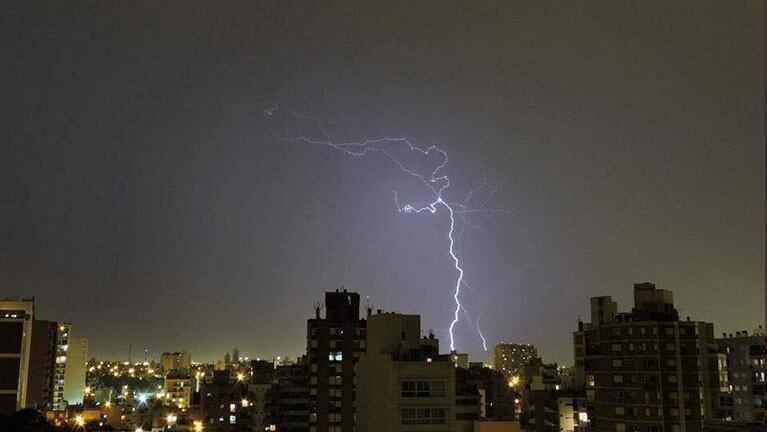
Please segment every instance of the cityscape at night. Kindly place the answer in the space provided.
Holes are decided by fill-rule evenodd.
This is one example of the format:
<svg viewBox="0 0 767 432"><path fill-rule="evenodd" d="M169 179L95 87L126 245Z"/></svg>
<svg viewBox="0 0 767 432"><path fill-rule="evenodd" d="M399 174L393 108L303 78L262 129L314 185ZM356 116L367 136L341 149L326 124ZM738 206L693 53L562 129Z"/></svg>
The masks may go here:
<svg viewBox="0 0 767 432"><path fill-rule="evenodd" d="M276 1L57 2L32 0L8 3L0 17L1 86L0 214L0 432L767 432L767 350L765 68L765 4L763 0L637 1Z"/></svg>

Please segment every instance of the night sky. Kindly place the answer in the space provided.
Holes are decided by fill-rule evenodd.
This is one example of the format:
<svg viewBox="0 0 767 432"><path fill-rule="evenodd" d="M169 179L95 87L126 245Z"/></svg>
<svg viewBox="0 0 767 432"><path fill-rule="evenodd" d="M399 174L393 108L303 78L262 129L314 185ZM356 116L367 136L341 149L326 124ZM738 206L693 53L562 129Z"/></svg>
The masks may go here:
<svg viewBox="0 0 767 432"><path fill-rule="evenodd" d="M622 310L630 309L633 282L650 281L673 291L681 315L715 323L717 333L754 328L764 317L764 14L762 1L610 1L360 2L19 2L5 5L0 20L0 296L36 296L39 317L73 322L75 335L89 337L92 356L126 359L130 343L136 359L148 351L189 350L196 360L220 358L235 345L248 356L298 355L305 349L306 322L324 291L344 286L368 297L374 308L422 315L423 330L433 329L446 348L456 273L447 254L448 215L399 214L392 198L395 190L413 200L429 199L423 188L381 156L354 158L322 146L278 140L264 109L274 103L322 120L335 140L354 141L383 136L406 137L419 146L438 145L449 153L450 199L457 200L485 181L503 181L489 205L509 212L473 215L462 239L460 253L472 290L465 290L469 312L479 320L491 345L500 340L534 343L546 361L572 362L572 333L579 317L589 318L588 297L613 294ZM456 332L459 350L482 355L476 332L462 317ZM304 123L290 133L317 133Z"/></svg>

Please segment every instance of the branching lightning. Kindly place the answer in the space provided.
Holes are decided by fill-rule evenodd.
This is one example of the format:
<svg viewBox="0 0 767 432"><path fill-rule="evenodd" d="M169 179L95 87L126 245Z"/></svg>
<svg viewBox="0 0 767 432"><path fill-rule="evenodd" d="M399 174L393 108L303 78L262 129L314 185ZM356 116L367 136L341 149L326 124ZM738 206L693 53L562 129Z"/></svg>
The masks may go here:
<svg viewBox="0 0 767 432"><path fill-rule="evenodd" d="M451 352L456 350L454 330L459 321L462 310L469 324L473 323L467 309L461 304L462 286L472 290L465 280L465 274L458 251L460 242L465 226L477 227L466 222L466 215L483 212L500 213L508 213L504 210L490 209L486 207L493 197L500 183L491 184L489 193L478 207L469 207L470 202L479 191L489 187L486 182L477 189L469 191L462 203L452 203L445 198L445 193L450 186L450 178L442 172L449 162L448 154L436 145L424 148L413 145L407 138L395 137L385 137L355 142L338 143L333 141L321 120L317 118L300 114L290 109L281 107L279 103L263 111L269 117L285 115L291 118L311 122L322 137L316 138L306 135L285 136L272 132L279 139L294 142L302 142L330 147L353 157L363 157L371 153L377 153L387 158L404 173L415 178L429 190L433 197L430 201L417 205L406 203L402 204L396 190L394 194L394 201L399 213L435 214L442 208L450 220L447 234L448 252L457 275L452 292L453 306L452 319L448 328ZM426 173L421 173L411 168L386 147L404 145L408 151L425 158L437 158L438 162L434 169ZM474 325L486 352L487 344L479 323L480 311ZM460 229L457 222L460 218Z"/></svg>

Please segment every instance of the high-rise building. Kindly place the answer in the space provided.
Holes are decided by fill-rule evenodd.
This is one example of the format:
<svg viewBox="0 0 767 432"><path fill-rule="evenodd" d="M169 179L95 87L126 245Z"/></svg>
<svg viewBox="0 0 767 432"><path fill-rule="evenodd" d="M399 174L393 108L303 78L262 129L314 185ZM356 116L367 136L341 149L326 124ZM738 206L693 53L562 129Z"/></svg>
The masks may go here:
<svg viewBox="0 0 767 432"><path fill-rule="evenodd" d="M528 432L555 432L559 430L559 420L558 399L561 395L560 390L561 385L559 378L557 365L544 363L541 358L534 358L526 365L522 374L522 398L521 402L524 413L523 425Z"/></svg>
<svg viewBox="0 0 767 432"><path fill-rule="evenodd" d="M26 406L40 410L51 409L53 405L54 377L56 370L58 323L49 321L34 320L33 327L30 358L30 370L37 372L29 374L27 393ZM61 398L63 399L63 392Z"/></svg>
<svg viewBox="0 0 767 432"><path fill-rule="evenodd" d="M11 299L0 300L0 414L7 414L26 407L30 357L32 341L32 329L34 318L34 299L15 300Z"/></svg>
<svg viewBox="0 0 767 432"><path fill-rule="evenodd" d="M458 430L456 414L456 367L450 355L439 355L436 343L422 344L420 334L420 316L389 313L378 313L368 317L367 324L368 338L368 350L360 358L357 377L359 388L365 390L358 393L358 430L369 432L391 432L409 430L429 430L452 431ZM472 426L474 418L468 418L468 424ZM473 406L479 411L478 402Z"/></svg>
<svg viewBox="0 0 767 432"><path fill-rule="evenodd" d="M574 336L576 368L581 368L584 377L590 430L615 432L634 431L676 431L693 432L702 431L712 418L714 401L718 400L719 380L717 365L718 349L715 343L712 324L687 320L681 321L675 308L671 291L658 289L650 282L634 285L634 307L630 313L603 313L591 311L600 321L586 324L581 323Z"/></svg>
<svg viewBox="0 0 767 432"><path fill-rule="evenodd" d="M309 432L310 428L309 420L310 416L309 408L310 404L309 376L306 358L302 358L295 364L278 365L275 370L275 378L272 385L266 394L266 415L264 419L264 430L270 431L274 430L288 432Z"/></svg>
<svg viewBox="0 0 767 432"><path fill-rule="evenodd" d="M247 383L231 379L230 370L215 370L211 381L202 384L200 392L200 414L203 419L202 430L209 432L224 432L247 431L253 430L253 415L252 396L248 391Z"/></svg>
<svg viewBox="0 0 767 432"><path fill-rule="evenodd" d="M167 373L176 370L190 370L191 366L191 356L189 352L185 351L179 352L165 352L161 354L161 361L160 361L163 372Z"/></svg>
<svg viewBox="0 0 767 432"><path fill-rule="evenodd" d="M717 344L726 356L728 388L722 396L727 399L725 403L731 408L730 420L735 422L756 423L767 425L765 413L767 406L767 398L765 394L765 362L767 355L765 348L766 339L762 327L751 335L745 330L737 332L733 335L724 334L721 338L716 339Z"/></svg>
<svg viewBox="0 0 767 432"><path fill-rule="evenodd" d="M358 356L365 351L366 321L359 316L359 294L351 292L337 291L325 293L325 318L320 318L320 307L316 307L316 316L307 322L307 346L310 380L310 430L318 432L353 432L355 422L355 372Z"/></svg>
<svg viewBox="0 0 767 432"><path fill-rule="evenodd" d="M61 411L66 409L68 403L65 390L67 366L69 361L68 351L70 341L71 325L67 323L58 323L56 330L56 337L55 348L56 356L55 358L53 392L53 409Z"/></svg>
<svg viewBox="0 0 767 432"><path fill-rule="evenodd" d="M191 404L194 383L188 371L176 369L166 374L164 381L164 388L165 398L163 402L166 406L176 407L180 409L188 409Z"/></svg>
<svg viewBox="0 0 767 432"><path fill-rule="evenodd" d="M533 359L537 357L537 349L532 345L528 344L506 343L498 343L494 349L494 368L502 372L510 380L517 380L524 371L525 366Z"/></svg>
<svg viewBox="0 0 767 432"><path fill-rule="evenodd" d="M86 382L86 375L88 355L88 340L84 338L79 338L69 337L68 344L65 349L66 354L63 393L64 398L68 404L82 404Z"/></svg>
<svg viewBox="0 0 767 432"><path fill-rule="evenodd" d="M248 385L248 390L253 396L252 405L253 403L253 418L255 430L261 431L265 430L268 425L266 422L268 414L268 402L269 398L268 394L272 387L275 379L275 366L273 362L262 360L250 360L251 372L250 382ZM304 420L308 420L308 409L307 416ZM308 388L306 394L308 400Z"/></svg>

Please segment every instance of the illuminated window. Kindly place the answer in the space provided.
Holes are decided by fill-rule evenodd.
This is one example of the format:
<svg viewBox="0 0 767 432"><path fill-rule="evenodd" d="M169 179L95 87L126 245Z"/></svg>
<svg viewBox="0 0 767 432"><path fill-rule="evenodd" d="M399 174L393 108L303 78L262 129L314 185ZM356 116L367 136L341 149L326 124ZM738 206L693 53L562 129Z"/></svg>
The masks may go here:
<svg viewBox="0 0 767 432"><path fill-rule="evenodd" d="M587 385L590 387L594 387L595 385L595 375L587 375Z"/></svg>

